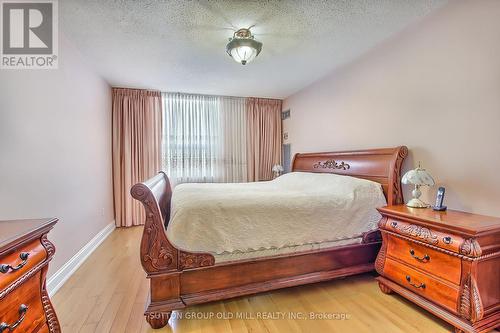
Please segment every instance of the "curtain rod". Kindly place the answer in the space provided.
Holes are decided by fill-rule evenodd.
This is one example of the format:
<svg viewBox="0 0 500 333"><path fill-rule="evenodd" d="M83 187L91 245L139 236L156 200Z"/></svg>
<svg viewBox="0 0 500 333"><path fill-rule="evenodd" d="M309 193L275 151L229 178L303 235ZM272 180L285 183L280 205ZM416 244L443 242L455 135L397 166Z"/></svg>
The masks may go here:
<svg viewBox="0 0 500 333"><path fill-rule="evenodd" d="M169 94L178 94L191 95L202 96L217 97L236 98L256 98L263 99L276 100L283 101L283 99L275 98L261 97L249 96L245 97L239 96L221 95L205 94L196 93L176 92L166 92L162 91L162 93Z"/></svg>
<svg viewBox="0 0 500 333"><path fill-rule="evenodd" d="M203 96L216 97L237 98L254 98L265 99L283 101L283 99L277 98L262 97L250 96L243 97L243 96L220 95L207 94L193 93L181 92L177 91L175 92L163 91L155 89L133 88L125 87L113 86L110 88L115 89L123 89L139 91L156 92L154 93L158 92L168 94L179 94L190 95Z"/></svg>

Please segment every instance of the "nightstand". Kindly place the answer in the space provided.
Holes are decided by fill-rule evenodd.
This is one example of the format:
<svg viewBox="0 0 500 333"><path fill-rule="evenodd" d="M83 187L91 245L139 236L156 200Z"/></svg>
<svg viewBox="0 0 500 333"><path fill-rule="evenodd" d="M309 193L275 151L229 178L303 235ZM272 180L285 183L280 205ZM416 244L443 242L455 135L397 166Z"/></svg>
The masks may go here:
<svg viewBox="0 0 500 333"><path fill-rule="evenodd" d="M375 263L375 268L381 276L377 278L381 290L385 293L395 292L453 325L456 332L486 332L500 326L500 218L479 215L450 210L443 212L439 212L423 208L409 208L402 204L378 209L383 216L379 224L383 239L383 243Z"/></svg>
<svg viewBox="0 0 500 333"><path fill-rule="evenodd" d="M51 219L0 221L0 333L14 332L19 333L60 333L61 329L58 319L51 302L46 287L46 277L49 263L55 252L55 247L47 238L47 233L51 230L58 220Z"/></svg>

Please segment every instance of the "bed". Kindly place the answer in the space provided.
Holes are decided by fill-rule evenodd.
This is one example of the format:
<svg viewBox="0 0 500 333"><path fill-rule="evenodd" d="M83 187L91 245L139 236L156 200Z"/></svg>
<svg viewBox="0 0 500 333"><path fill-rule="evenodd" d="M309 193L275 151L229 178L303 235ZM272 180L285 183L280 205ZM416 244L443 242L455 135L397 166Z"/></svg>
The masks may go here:
<svg viewBox="0 0 500 333"><path fill-rule="evenodd" d="M268 215L274 206L265 204L266 197L252 206L238 199L237 191L265 193L266 186L270 188L268 193L277 193L276 185L290 183L290 178L299 177L299 182L318 181L308 188L318 187L318 194L332 180L332 198L341 198L342 190L335 194L335 185L349 181L360 187L348 205L358 202L361 194L374 187L375 182L383 195L383 201L376 197L370 204L398 204L403 202L400 180L401 165L409 150L404 146L391 148L337 152L296 154L292 163L293 175L285 175L274 181L261 184L235 185L214 184L199 188L195 185L179 185L173 198L169 180L166 174L162 172L147 181L134 185L131 190L132 196L144 205L146 216L140 251L141 263L150 281L150 291L145 312L146 319L152 328L161 328L167 324L172 311L192 305L293 286L317 282L372 271L375 259L381 244L381 238L371 215L359 214L357 223L350 214L342 220L345 225L352 224L355 231L340 236L325 229L317 234L326 235L322 238L309 231L324 227L324 224L314 224L316 217L307 220L307 211L300 211L297 205L305 209L304 199L313 205L329 196L319 196L305 190L301 199L294 207L298 213ZM262 237L273 220L281 217L283 226L294 216L287 229L296 228L298 232L287 237ZM235 217L239 214L248 220L250 214L245 214L245 208L254 211L261 206L262 216L257 215L251 225L262 224L253 231L245 230L244 218L239 224ZM227 207L233 207L232 229L220 221L230 216L231 210ZM286 196L286 202L291 205L296 199L287 192L280 193L280 198ZM310 174L333 174L351 177L318 177L312 177ZM361 213L363 205L358 205L354 211ZM252 235L248 237L238 237L238 232ZM335 211L325 210L326 214L336 215ZM213 204L218 195L219 204ZM224 201L223 192L228 192ZM231 188L236 191L231 195Z"/></svg>

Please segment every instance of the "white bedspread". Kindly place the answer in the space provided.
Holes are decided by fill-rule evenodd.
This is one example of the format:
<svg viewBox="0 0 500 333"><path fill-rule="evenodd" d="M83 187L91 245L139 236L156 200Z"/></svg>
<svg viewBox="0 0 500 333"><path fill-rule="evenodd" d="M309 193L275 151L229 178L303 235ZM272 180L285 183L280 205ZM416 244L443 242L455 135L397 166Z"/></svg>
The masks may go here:
<svg viewBox="0 0 500 333"><path fill-rule="evenodd" d="M183 250L194 252L198 251L218 254L267 249L278 249L283 247L317 243L358 237L363 233L375 229L381 217L375 208L386 204L381 185L375 182L347 176L296 172L286 174L272 181L255 183L221 184L180 184L173 191L171 218L167 230L167 237L174 246Z"/></svg>

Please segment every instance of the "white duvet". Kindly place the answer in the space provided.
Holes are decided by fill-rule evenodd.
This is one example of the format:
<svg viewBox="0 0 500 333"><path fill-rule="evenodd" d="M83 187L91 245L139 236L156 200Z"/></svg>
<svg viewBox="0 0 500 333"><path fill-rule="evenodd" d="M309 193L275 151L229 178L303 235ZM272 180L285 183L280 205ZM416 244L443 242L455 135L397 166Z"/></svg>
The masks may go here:
<svg viewBox="0 0 500 333"><path fill-rule="evenodd" d="M218 183L202 184L180 184L173 191L171 217L167 230L167 236L170 242L179 249L194 252L207 252L219 254L279 248L359 237L365 232L376 229L380 216L376 209L386 204L381 185L375 182L347 176L298 172L292 172L268 182L225 184Z"/></svg>

